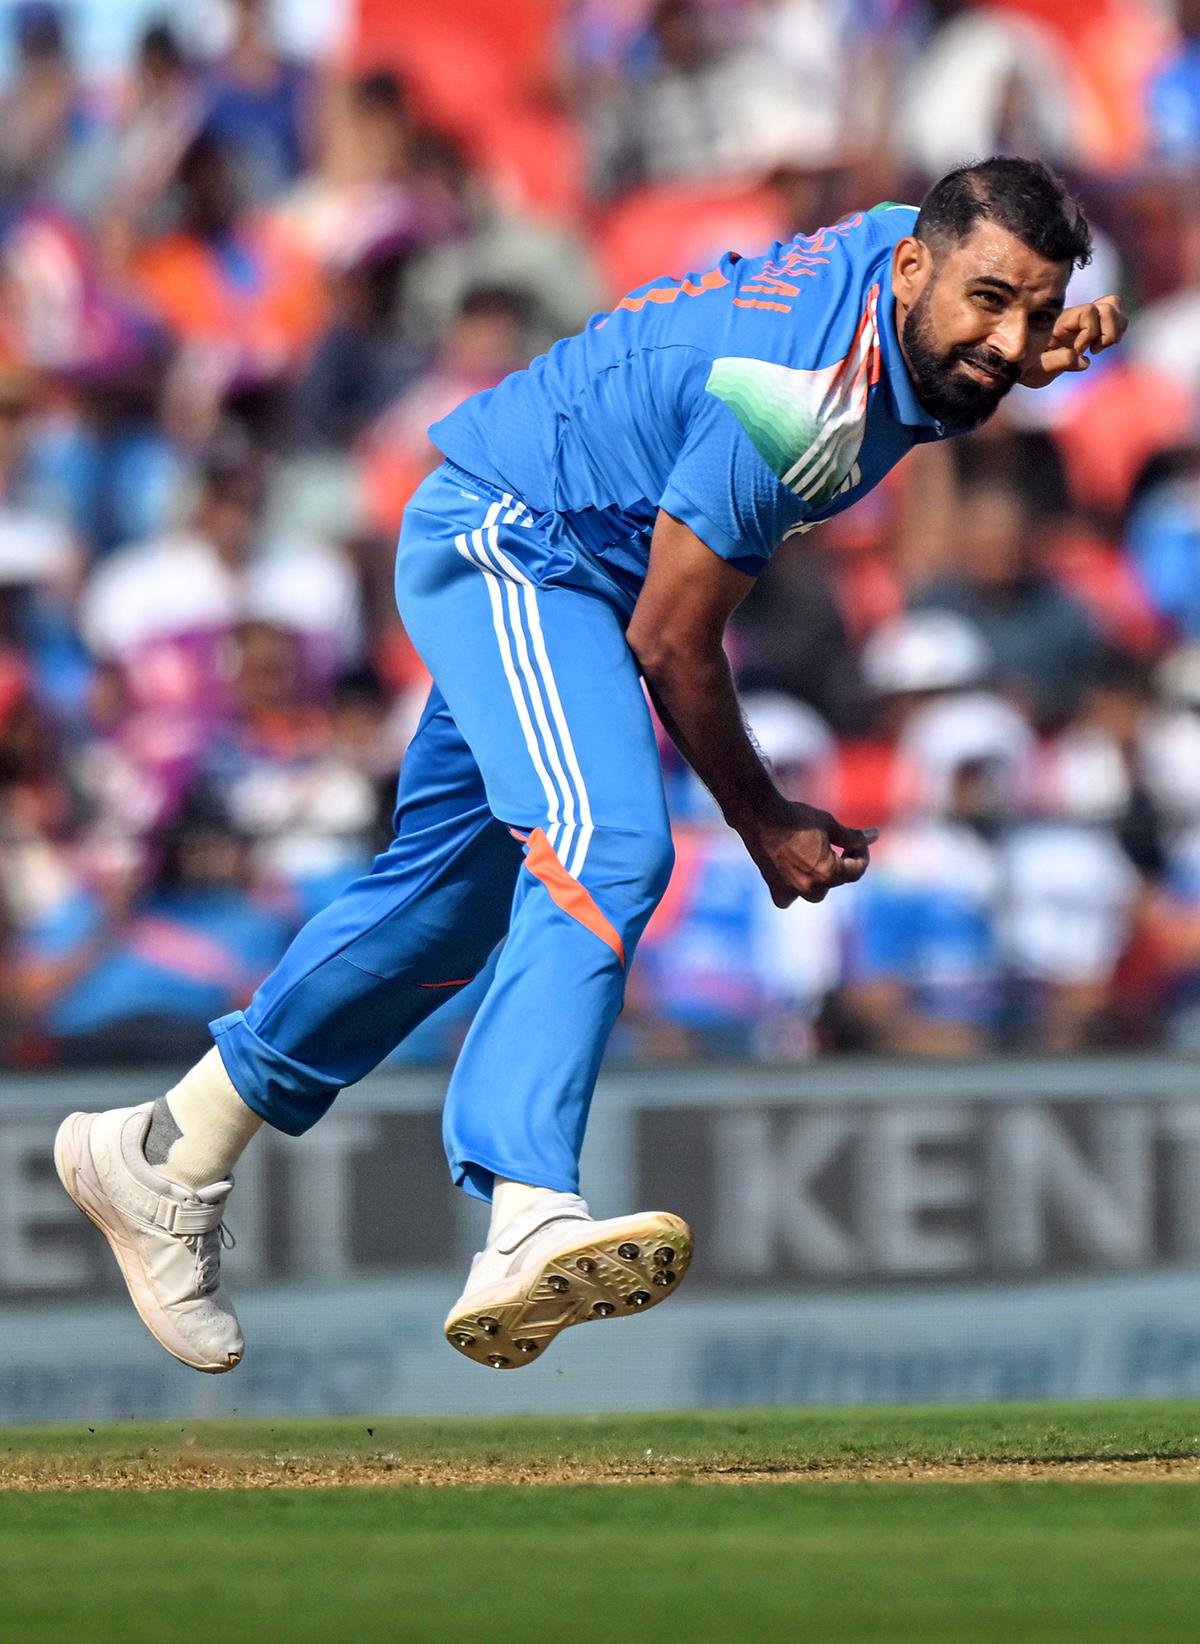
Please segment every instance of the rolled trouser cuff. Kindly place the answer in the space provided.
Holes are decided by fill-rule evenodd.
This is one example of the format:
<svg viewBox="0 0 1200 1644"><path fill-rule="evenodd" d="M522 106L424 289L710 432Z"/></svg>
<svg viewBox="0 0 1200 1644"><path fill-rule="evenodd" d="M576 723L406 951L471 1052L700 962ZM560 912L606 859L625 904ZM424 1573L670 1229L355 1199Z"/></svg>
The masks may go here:
<svg viewBox="0 0 1200 1644"><path fill-rule="evenodd" d="M344 1086L267 1044L250 1026L241 1010L210 1022L209 1026L229 1076L241 1100L273 1128L292 1136L302 1135L322 1118Z"/></svg>

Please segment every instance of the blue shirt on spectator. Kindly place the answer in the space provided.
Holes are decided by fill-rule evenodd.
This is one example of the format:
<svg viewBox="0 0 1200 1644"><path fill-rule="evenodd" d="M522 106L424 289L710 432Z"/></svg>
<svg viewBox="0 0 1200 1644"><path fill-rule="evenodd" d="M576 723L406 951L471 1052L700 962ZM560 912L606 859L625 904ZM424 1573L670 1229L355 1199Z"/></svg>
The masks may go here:
<svg viewBox="0 0 1200 1644"><path fill-rule="evenodd" d="M896 828L855 894L850 923L845 979L850 986L884 981L904 984L912 1011L928 1020L984 1028L997 1024L1002 1004L1002 969L996 914L996 881L990 848L953 824L928 823L913 830Z"/></svg>
<svg viewBox="0 0 1200 1644"><path fill-rule="evenodd" d="M293 922L239 890L163 891L150 895L89 970L54 1000L42 1025L54 1038L92 1032L124 1020L150 1016L168 1017L206 1024L210 1019L242 1004L282 954L293 931ZM100 902L83 892L65 903L26 939L28 948L41 959L61 958L99 934L105 916Z"/></svg>
<svg viewBox="0 0 1200 1644"><path fill-rule="evenodd" d="M1181 639L1200 639L1200 529L1190 483L1168 483L1152 488L1135 508L1129 526L1128 548L1154 610L1173 625Z"/></svg>
<svg viewBox="0 0 1200 1644"><path fill-rule="evenodd" d="M1190 39L1182 42L1178 49L1152 77L1147 88L1147 114L1153 150L1161 156L1178 159L1194 158L1200 149L1200 40Z"/></svg>

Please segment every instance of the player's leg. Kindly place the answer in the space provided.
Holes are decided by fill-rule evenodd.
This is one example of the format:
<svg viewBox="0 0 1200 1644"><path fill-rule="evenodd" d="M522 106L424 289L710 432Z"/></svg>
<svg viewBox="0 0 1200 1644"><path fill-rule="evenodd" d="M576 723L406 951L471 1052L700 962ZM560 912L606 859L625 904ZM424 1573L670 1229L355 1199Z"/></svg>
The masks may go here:
<svg viewBox="0 0 1200 1644"><path fill-rule="evenodd" d="M503 1365L527 1362L563 1325L660 1300L688 1263L691 1241L682 1222L662 1215L593 1224L579 1195L579 1155L600 1060L623 997L628 964L670 874L672 850L657 747L641 683L617 614L607 602L570 587L536 586L529 571L540 550L518 503L479 500L476 529L452 533L453 553L438 552L437 532L425 531L415 552L399 555L398 584L404 618L480 765L492 810L526 841L507 941L452 1078L443 1123L453 1177L476 1197L490 1198L497 1178L526 1205L506 1230L499 1215L447 1333L471 1357ZM455 636L478 633L481 601L490 614L489 643L463 646ZM570 1256L572 1278L558 1270Z"/></svg>
<svg viewBox="0 0 1200 1644"><path fill-rule="evenodd" d="M166 1348L194 1368L214 1372L231 1369L242 1356L242 1341L235 1314L219 1285L219 1238L232 1165L263 1118L296 1135L323 1115L341 1087L360 1078L481 966L505 930L520 847L490 813L475 762L435 690L406 758L398 798L395 841L367 874L306 926L246 1010L214 1024L218 1045L159 1102L100 1114L71 1114L60 1129L54 1155L66 1191L107 1237L142 1319Z"/></svg>
<svg viewBox="0 0 1200 1644"><path fill-rule="evenodd" d="M355 882L307 924L247 1008L212 1023L216 1046L235 1086L258 1116L289 1135L301 1135L323 1115L342 1088L361 1079L445 1000L472 980L506 931L514 882L521 862L520 846L490 811L478 765L436 686L404 760L399 788L394 841L366 876Z"/></svg>

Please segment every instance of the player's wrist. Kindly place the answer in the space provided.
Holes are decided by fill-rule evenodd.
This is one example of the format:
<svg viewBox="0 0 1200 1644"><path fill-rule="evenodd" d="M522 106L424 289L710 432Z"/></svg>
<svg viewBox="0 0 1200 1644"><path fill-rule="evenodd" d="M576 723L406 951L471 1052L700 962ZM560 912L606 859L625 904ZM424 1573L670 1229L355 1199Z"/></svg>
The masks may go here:
<svg viewBox="0 0 1200 1644"><path fill-rule="evenodd" d="M728 805L722 804L724 819L747 842L762 842L792 829L790 804L774 785L764 768L759 781L741 788Z"/></svg>

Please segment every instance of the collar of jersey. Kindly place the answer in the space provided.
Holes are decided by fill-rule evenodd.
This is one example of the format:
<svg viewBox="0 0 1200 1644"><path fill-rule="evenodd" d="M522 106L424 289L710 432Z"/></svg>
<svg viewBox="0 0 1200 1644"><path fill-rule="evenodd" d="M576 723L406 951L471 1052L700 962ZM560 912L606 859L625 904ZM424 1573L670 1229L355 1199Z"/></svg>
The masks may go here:
<svg viewBox="0 0 1200 1644"><path fill-rule="evenodd" d="M891 286L890 254L881 271L878 313L878 326L884 367L897 421L904 426L929 429L939 436L949 431L947 427L932 416L921 404L917 396L903 356L896 328L895 299Z"/></svg>

